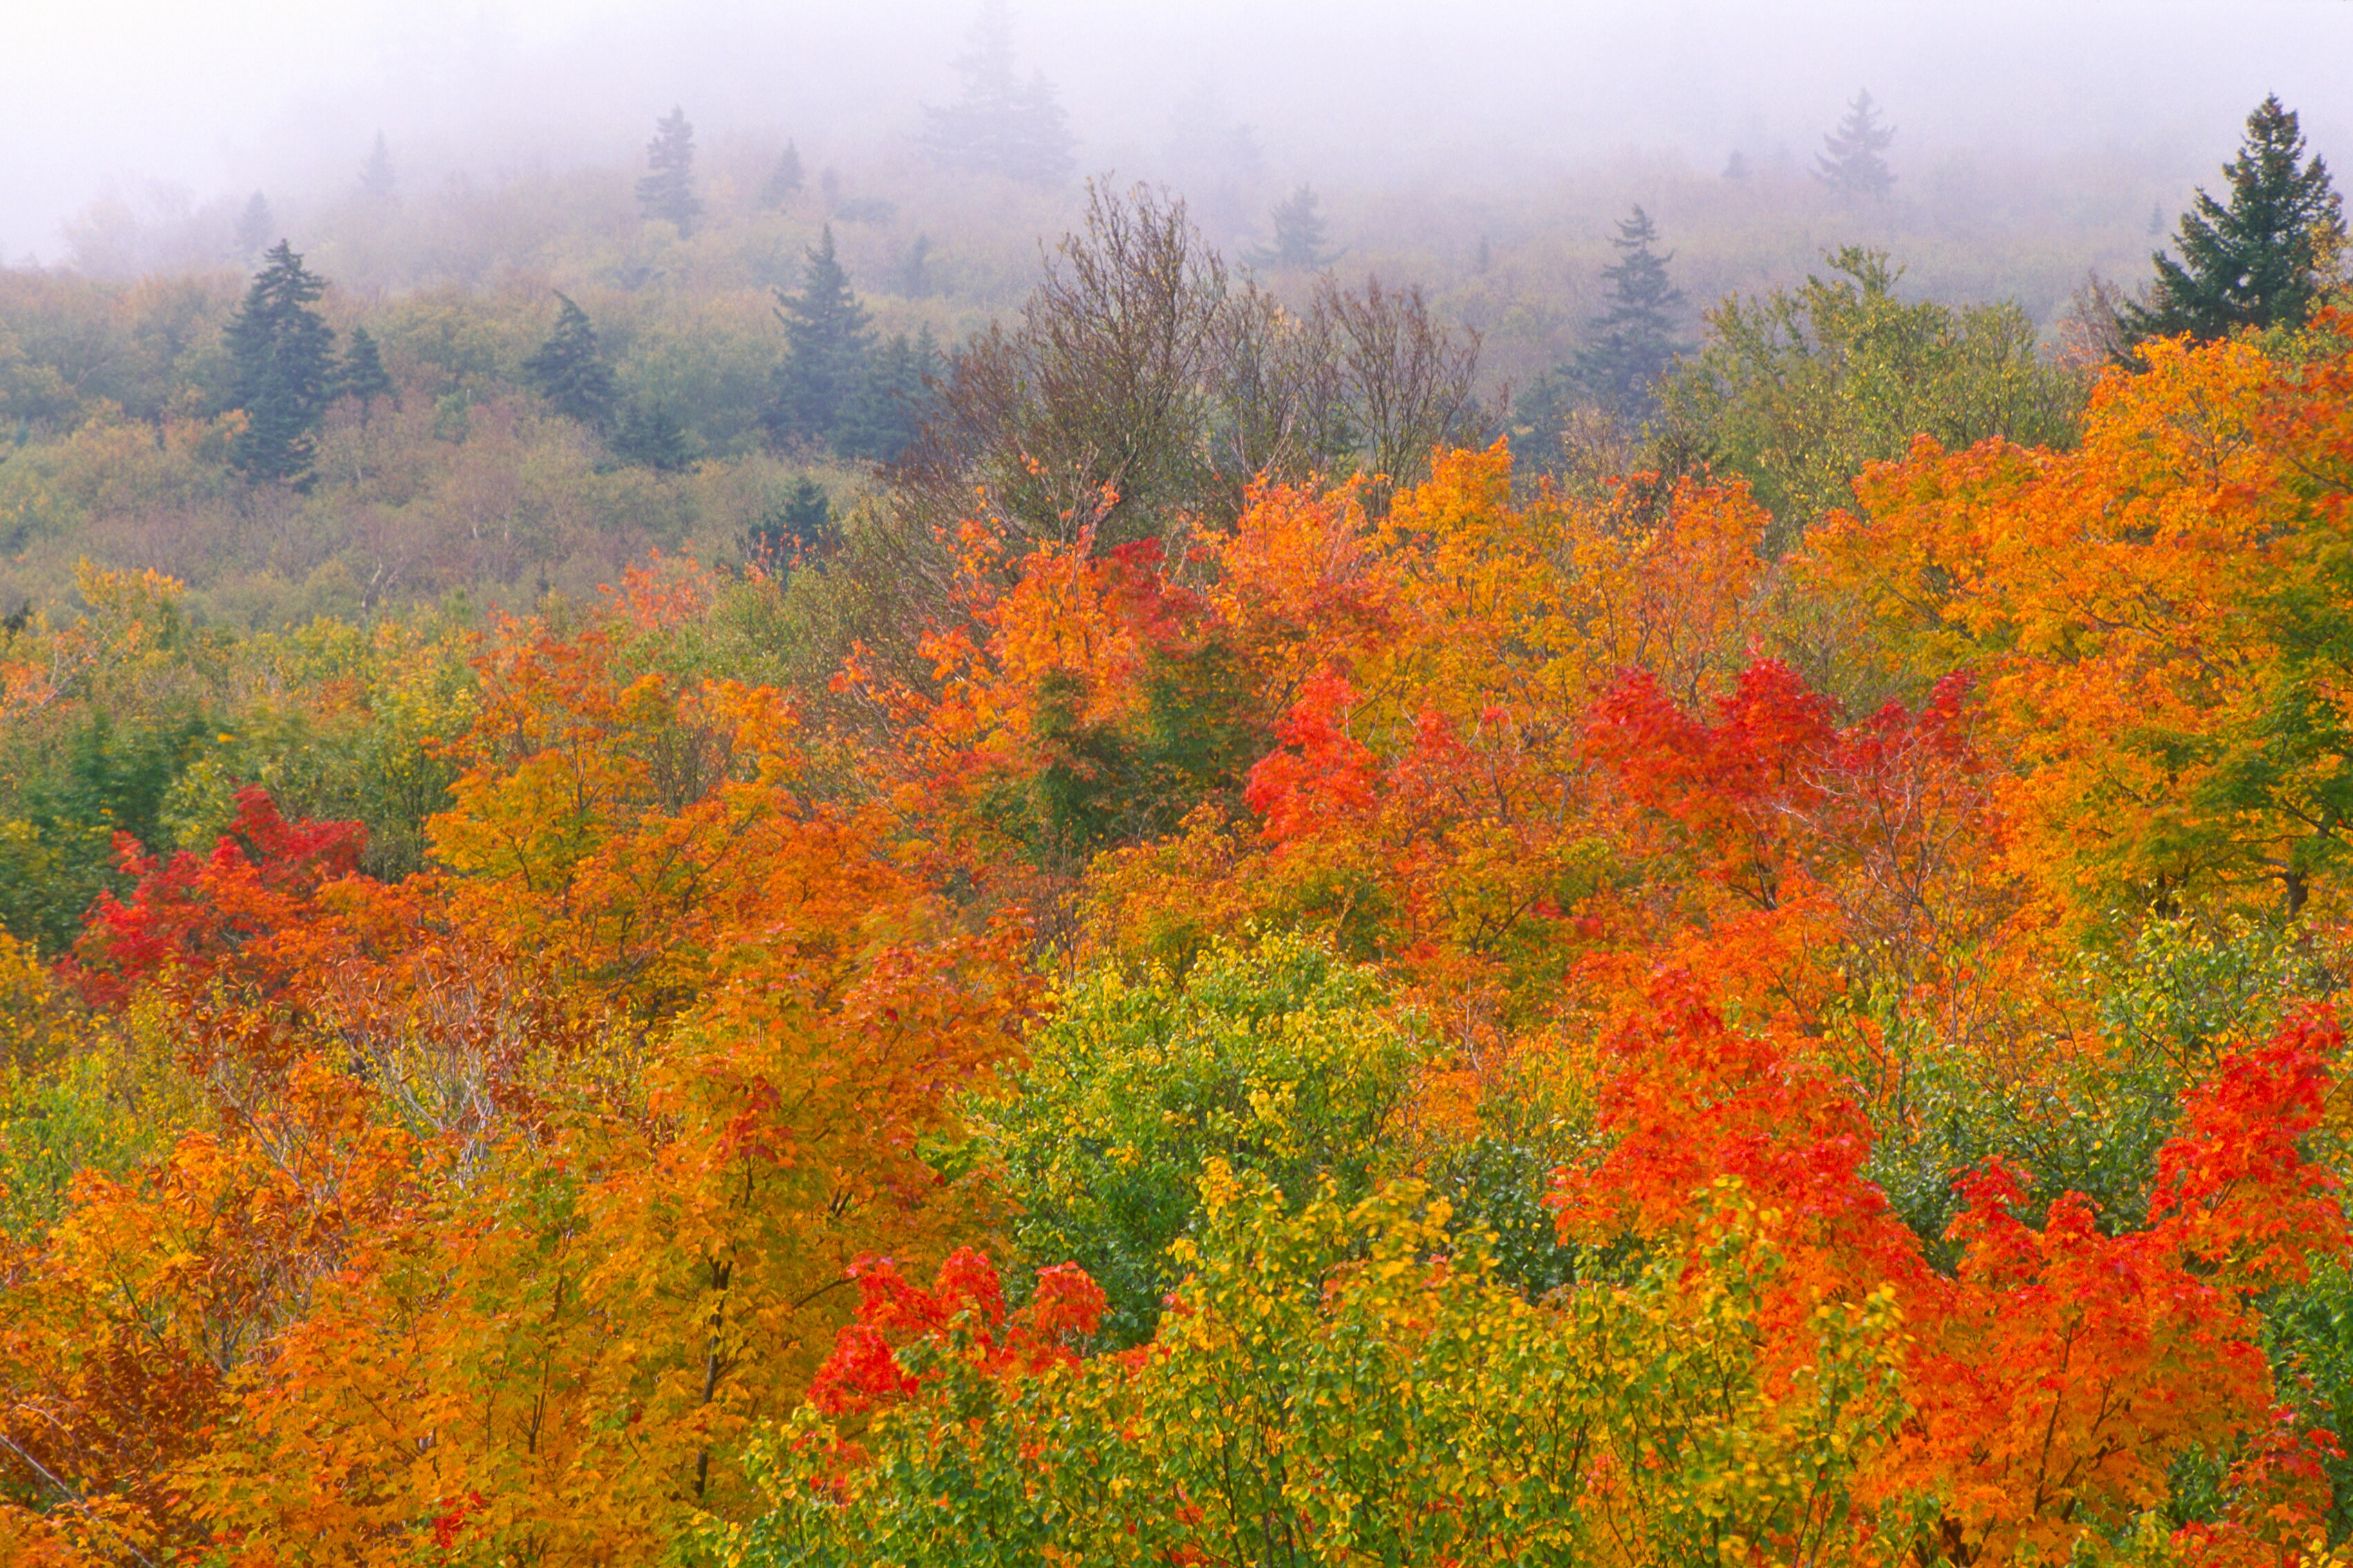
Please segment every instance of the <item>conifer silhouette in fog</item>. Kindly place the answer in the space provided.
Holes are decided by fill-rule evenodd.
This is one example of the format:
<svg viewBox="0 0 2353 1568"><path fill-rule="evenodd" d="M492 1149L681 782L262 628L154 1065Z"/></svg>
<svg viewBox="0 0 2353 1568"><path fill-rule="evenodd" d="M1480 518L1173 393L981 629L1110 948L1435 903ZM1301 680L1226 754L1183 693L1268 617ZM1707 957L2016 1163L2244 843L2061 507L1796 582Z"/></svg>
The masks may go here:
<svg viewBox="0 0 2353 1568"><path fill-rule="evenodd" d="M1883 200L1891 193L1896 178L1882 156L1894 141L1896 128L1881 123L1877 107L1867 89L1859 90L1836 131L1824 135L1825 153L1817 156L1816 176L1841 196Z"/></svg>
<svg viewBox="0 0 2353 1568"><path fill-rule="evenodd" d="M1033 73L1026 84L1018 79L1014 63L1010 11L1004 0L986 0L965 51L953 63L964 84L960 99L944 108L925 108L926 124L920 144L934 162L951 170L995 174L1030 184L1051 186L1068 179L1077 165L1066 114L1042 73Z"/></svg>
<svg viewBox="0 0 2353 1568"><path fill-rule="evenodd" d="M1653 248L1659 237L1655 224L1641 206L1636 205L1611 242L1620 258L1602 271L1611 289L1608 308L1592 323L1596 336L1577 359L1578 377L1597 404L1626 418L1645 417L1654 405L1656 383L1687 345L1676 340L1677 319L1685 298L1672 283L1666 268L1673 254L1661 255Z"/></svg>
<svg viewBox="0 0 2353 1568"><path fill-rule="evenodd" d="M1338 258L1338 254L1324 249L1326 229L1316 194L1310 185L1302 183L1287 199L1274 207L1271 214L1272 236L1269 244L1252 247L1242 258L1249 265L1305 270L1318 270Z"/></svg>
<svg viewBox="0 0 2353 1568"><path fill-rule="evenodd" d="M694 158L693 132L681 109L675 106L670 114L658 121L655 137L648 145L649 173L638 182L636 195L646 217L664 219L675 225L681 238L690 237L703 205L695 192L692 174Z"/></svg>

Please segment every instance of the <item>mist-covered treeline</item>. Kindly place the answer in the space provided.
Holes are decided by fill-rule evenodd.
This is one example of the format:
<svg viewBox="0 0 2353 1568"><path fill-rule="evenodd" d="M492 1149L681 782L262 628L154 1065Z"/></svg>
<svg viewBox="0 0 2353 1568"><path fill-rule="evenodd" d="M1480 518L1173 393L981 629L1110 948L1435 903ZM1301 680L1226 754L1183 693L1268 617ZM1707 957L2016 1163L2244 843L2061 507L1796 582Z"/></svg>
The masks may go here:
<svg viewBox="0 0 2353 1568"><path fill-rule="evenodd" d="M1105 214L1164 211L1183 233L1181 260L1231 305L1175 289L1189 374L1257 376L1295 322L1319 343L1289 367L1324 427L1254 437L1238 408L1185 461L1217 468L1229 510L1255 456L1326 471L1409 467L1415 441L1511 435L1531 467L1599 479L1664 437L1669 466L1722 456L1657 394L1669 362L1742 337L1704 319L1718 300L1768 300L1812 278L1921 310L1962 309L1976 348L2048 383L2088 363L2069 301L2093 277L2136 278L2178 185L2159 160L2124 153L1912 157L1895 104L1825 101L1820 150L1732 146L1720 167L1632 153L1509 183L1351 173L1319 182L1210 86L1191 93L1158 137L1127 142L1128 165L1087 177L1062 87L1033 68L1033 47L1002 7L985 7L935 95L890 133L826 123L698 132L691 104L649 105L643 152L626 160L492 174L415 174L384 134L351 146L346 174L306 188L96 201L68 224L65 264L0 272L0 601L66 605L76 561L162 570L191 584L203 612L261 626L464 591L479 601L524 603L554 586L579 593L653 548L728 563L818 540L938 409L942 440L967 440L983 380L997 343L1102 247ZM320 290L313 310L344 352L366 339L382 390L356 399L323 384L304 424L301 469L260 475L236 453L253 412L229 343L251 280L282 240ZM1444 358L1442 410L1374 415L1378 430L1343 427L1341 382L1363 379L1387 317L1351 317L1345 300L1389 300ZM1978 423L2038 437L2066 422L2055 382ZM1809 479L1760 479L1768 494L1798 484L1812 514L1837 502L1850 451L1833 440ZM590 395L564 389L554 352L592 365ZM1119 334L1065 353L1125 354Z"/></svg>

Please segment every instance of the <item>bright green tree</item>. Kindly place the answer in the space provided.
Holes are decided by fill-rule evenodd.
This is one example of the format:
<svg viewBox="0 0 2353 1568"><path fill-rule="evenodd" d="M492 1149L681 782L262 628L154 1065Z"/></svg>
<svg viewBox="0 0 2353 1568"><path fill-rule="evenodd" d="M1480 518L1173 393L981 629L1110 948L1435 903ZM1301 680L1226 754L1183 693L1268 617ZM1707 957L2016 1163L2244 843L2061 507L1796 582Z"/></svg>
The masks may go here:
<svg viewBox="0 0 2353 1568"><path fill-rule="evenodd" d="M1219 946L1197 962L1180 984L1164 972L1133 984L1110 972L1088 975L1065 994L1057 1016L1034 1039L1013 1096L978 1107L983 1146L1000 1169L1014 1205L1017 1255L1034 1268L1077 1261L1108 1293L1104 1332L1122 1344L1149 1339L1165 1297L1182 1275L1169 1247L1198 1226L1203 1212L1197 1182L1209 1158L1261 1176L1302 1204L1327 1181L1349 1203L1371 1190L1387 1123L1398 1112L1426 1046L1392 1016L1380 982L1303 936L1269 936L1251 948Z"/></svg>
<svg viewBox="0 0 2353 1568"><path fill-rule="evenodd" d="M2323 159L2315 156L2307 164L2297 117L2272 95L2249 116L2240 155L2224 169L2230 184L2228 206L2201 188L2180 223L2177 239L2180 261L2160 252L2152 257L2157 274L2145 302L2126 305L2121 313L2126 328L2138 340L2185 333L2201 342L2221 338L2239 329L2302 325L2326 287L2346 238L2341 203Z"/></svg>
<svg viewBox="0 0 2353 1568"><path fill-rule="evenodd" d="M1781 546L1831 510L1853 505L1852 482L1868 461L1897 459L1924 433L1954 450L1997 434L2025 445L2072 446L2083 393L2076 380L2038 355L2035 325L2016 303L1954 308L1930 301L1905 302L1894 293L1900 272L1884 251L1848 246L1832 254L1831 274L1757 298L1733 297L1704 314L1709 338L1697 354L1681 361L1661 387L1658 463L1667 467L1708 466L1746 479L1777 520L1775 544Z"/></svg>

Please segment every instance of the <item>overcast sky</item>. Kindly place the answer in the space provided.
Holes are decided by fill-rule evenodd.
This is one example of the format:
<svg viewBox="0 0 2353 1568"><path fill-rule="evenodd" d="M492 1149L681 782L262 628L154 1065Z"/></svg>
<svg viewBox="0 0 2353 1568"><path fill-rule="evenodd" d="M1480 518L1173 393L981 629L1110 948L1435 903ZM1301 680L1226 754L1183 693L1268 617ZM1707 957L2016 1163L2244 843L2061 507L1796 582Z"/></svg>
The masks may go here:
<svg viewBox="0 0 2353 1568"><path fill-rule="evenodd" d="M1213 79L1238 119L1254 123L1273 165L1330 179L1478 165L1499 173L1665 148L1713 165L1732 146L1809 150L1857 86L1868 86L1905 134L1897 153L2112 143L2178 156L2205 177L2230 153L2246 110L2270 90L2301 111L2311 142L2340 167L2353 158L2353 0L1016 0L1018 48L1057 83L1091 168L1166 135L1175 106ZM901 135L954 85L947 66L976 11L971 0L7 0L0 79L0 257L57 259L62 222L98 196L172 182L198 200L263 188L291 195L349 177L379 127L403 150L403 169L462 169L483 177L525 164L630 155L657 113L681 102L705 140L734 131L768 131L836 147Z"/></svg>

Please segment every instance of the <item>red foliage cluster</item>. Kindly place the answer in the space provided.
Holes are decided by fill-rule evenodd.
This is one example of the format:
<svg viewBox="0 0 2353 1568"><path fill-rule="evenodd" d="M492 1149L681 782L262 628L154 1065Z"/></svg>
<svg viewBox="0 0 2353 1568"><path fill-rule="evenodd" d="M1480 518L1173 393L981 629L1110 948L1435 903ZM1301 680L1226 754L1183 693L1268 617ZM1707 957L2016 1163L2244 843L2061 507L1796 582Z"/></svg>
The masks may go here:
<svg viewBox="0 0 2353 1568"><path fill-rule="evenodd" d="M206 857L182 850L160 859L127 834L116 834L120 869L136 881L127 904L101 891L69 971L86 997L97 1005L120 1005L143 981L173 964L199 982L234 962L240 950L258 938L299 928L305 905L322 885L356 871L365 843L365 829L357 822L285 819L263 787L251 784L237 793L237 816Z"/></svg>

